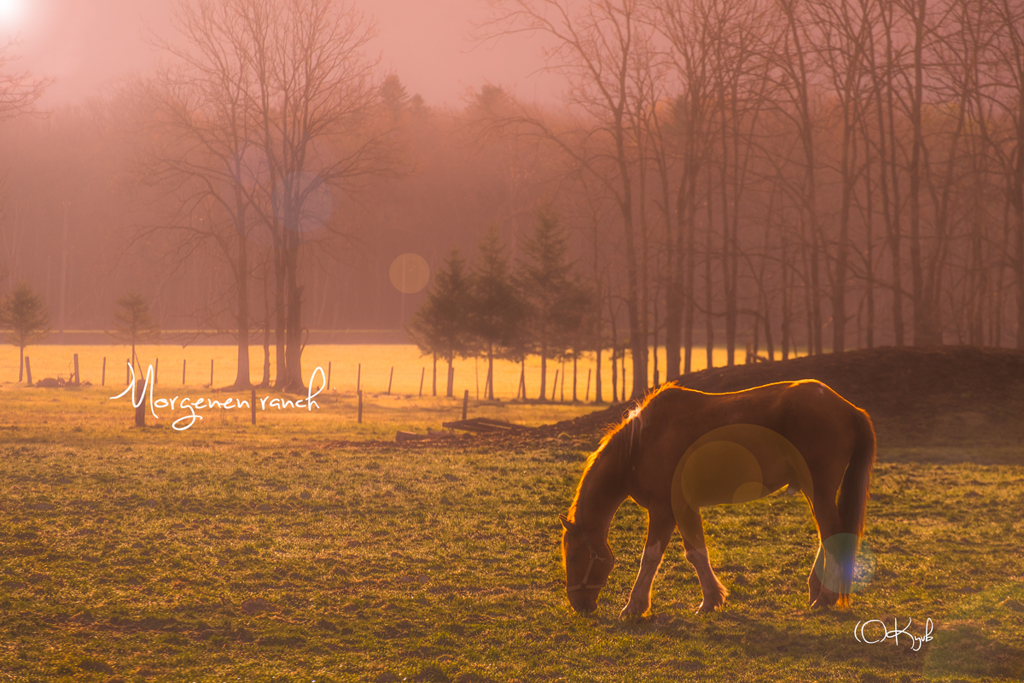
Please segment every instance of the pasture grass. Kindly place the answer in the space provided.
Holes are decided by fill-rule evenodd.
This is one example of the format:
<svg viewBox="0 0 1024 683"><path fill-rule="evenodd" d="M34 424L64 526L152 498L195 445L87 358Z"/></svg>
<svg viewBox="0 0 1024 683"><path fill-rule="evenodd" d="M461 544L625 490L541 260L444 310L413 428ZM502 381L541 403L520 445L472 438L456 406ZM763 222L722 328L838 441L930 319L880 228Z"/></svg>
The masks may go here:
<svg viewBox="0 0 1024 683"><path fill-rule="evenodd" d="M567 509L591 441L556 438L499 442L476 438L407 446L386 443L398 428L424 432L460 409L459 401L401 405L370 401L368 424L356 425L346 397L333 397L318 411L262 412L254 429L246 413L223 411L180 433L162 425L133 430L127 404L108 400L102 390L50 391L0 386L0 680L35 681L716 681L1001 681L1024 677L1024 521L1024 460L1019 449L974 449L958 458L954 448L882 450L875 470L865 540L876 561L850 611L808 612L806 578L817 545L813 524L803 498L775 495L747 504L705 510L705 528L714 567L732 594L722 612L698 617L699 586L676 535L658 575L651 614L636 622L618 620L639 565L646 527L645 512L629 501L619 510L609 539L619 559L594 617L572 614L565 598L557 514ZM914 653L907 641L862 645L852 635L858 620L881 619L921 635L930 616L934 640ZM473 410L512 411L517 422L544 423L570 416L576 406L473 406Z"/></svg>

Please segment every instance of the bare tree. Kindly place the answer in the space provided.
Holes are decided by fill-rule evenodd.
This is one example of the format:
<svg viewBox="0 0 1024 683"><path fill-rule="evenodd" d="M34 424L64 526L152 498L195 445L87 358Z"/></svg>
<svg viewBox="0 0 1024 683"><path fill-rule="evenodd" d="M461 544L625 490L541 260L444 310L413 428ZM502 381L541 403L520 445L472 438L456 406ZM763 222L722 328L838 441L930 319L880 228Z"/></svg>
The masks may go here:
<svg viewBox="0 0 1024 683"><path fill-rule="evenodd" d="M21 113L32 111L34 103L41 97L51 80L34 78L27 71L11 72L10 67L17 58L12 52L15 43L10 41L0 46L0 121L14 117ZM8 186L0 176L0 215L5 207L5 195ZM9 275L9 266L0 265L0 282ZM0 231L5 247L7 241L5 235Z"/></svg>
<svg viewBox="0 0 1024 683"><path fill-rule="evenodd" d="M965 121L963 106L959 107L951 136L945 168L933 167L926 135L925 102L926 60L935 42L935 19L928 13L932 6L928 0L897 0L898 7L904 14L911 36L911 60L909 71L902 74L902 87L906 97L905 114L911 129L911 151L907 169L909 184L909 245L913 302L913 344L918 345L942 344L942 337L939 281L944 261L949 213L949 174L954 168L953 161ZM934 209L931 235L922 235L929 227L922 205L922 194L929 193ZM967 91L962 89L956 94L961 106ZM945 173L945 181L935 177L935 173ZM939 190L938 182L943 182L946 190Z"/></svg>
<svg viewBox="0 0 1024 683"><path fill-rule="evenodd" d="M576 129L567 134L552 129L537 119L531 119L538 132L554 142L597 180L615 200L621 217L624 240L624 259L626 275L626 303L630 333L630 345L633 362L632 398L640 398L647 390L648 328L645 290L647 283L642 274L647 255L643 248L636 187L636 140L630 117L652 105L635 88L634 74L635 60L649 57L649 26L641 22L642 0L599 0L581 5L565 0L505 0L493 3L498 16L488 25L489 35L495 37L519 32L540 33L553 41L555 46L547 55L549 68L565 75L568 80L567 105L576 115Z"/></svg>
<svg viewBox="0 0 1024 683"><path fill-rule="evenodd" d="M364 57L365 46L374 34L374 28L350 2L337 3L330 0L292 0L270 5L264 0L224 0L249 4L245 29L253 38L253 61L257 82L257 98L253 104L262 149L268 162L272 202L264 216L274 244L277 281L278 388L296 391L305 390L301 372L303 287L299 281L300 252L312 233L329 219L330 190L348 181L347 191L363 176L388 171L394 164L388 124L382 128L373 124L381 102L379 76L375 62ZM286 350L282 359L282 337Z"/></svg>
<svg viewBox="0 0 1024 683"><path fill-rule="evenodd" d="M818 200L819 152L814 135L817 125L814 101L812 65L808 63L809 51L809 33L813 28L802 11L800 0L778 0L777 4L782 14L782 38L779 51L775 52L778 78L787 101L780 111L790 119L797 134L799 147L802 157L799 162L803 172L796 189L801 209L800 224L804 231L801 245L808 265L808 300L809 352L822 353L822 315L820 301L820 276L822 253L822 234Z"/></svg>
<svg viewBox="0 0 1024 683"><path fill-rule="evenodd" d="M170 221L143 231L144 235L167 228L179 234L178 254L187 254L212 242L229 268L237 349L237 370L233 388L250 387L249 335L250 321L251 239L257 226L256 195L268 170L255 144L258 131L250 109L256 83L251 61L252 39L241 27L245 17L244 8L238 3L200 0L178 4L175 21L183 43L162 43L162 47L176 58L176 64L145 85L148 104L158 115L146 128L161 141L146 163L146 182L178 189Z"/></svg>
<svg viewBox="0 0 1024 683"><path fill-rule="evenodd" d="M841 187L838 227L830 272L834 352L842 352L846 346L847 300L854 194L862 173L862 162L858 161L859 146L856 137L861 129L865 106L866 52L869 46L868 35L876 21L873 7L865 2L846 0L812 0L806 4L817 30L812 47L821 63L831 89L836 98L841 128L839 171Z"/></svg>
<svg viewBox="0 0 1024 683"><path fill-rule="evenodd" d="M866 51L873 95L875 116L877 126L873 145L877 153L879 173L878 183L886 241L890 259L890 277L889 288L892 294L892 321L894 342L898 347L905 344L905 327L903 315L902 254L902 201L897 155L902 142L897 139L895 79L900 66L901 57L895 30L895 0L878 0L880 36L875 36L874 32L867 34L871 44Z"/></svg>
<svg viewBox="0 0 1024 683"><path fill-rule="evenodd" d="M24 112L30 111L52 80L35 78L27 71L11 71L10 67L17 58L12 52L12 48L17 44L9 40L6 44L0 45L0 120L8 118Z"/></svg>
<svg viewBox="0 0 1024 683"><path fill-rule="evenodd" d="M187 0L179 4L176 18L185 46L163 45L179 62L155 84L164 114L156 122L174 142L165 148L154 176L157 181L170 186L185 183L175 226L191 244L213 241L231 267L239 361L235 386L249 386L248 338L250 325L249 296L253 248L266 247L272 255L275 279L273 312L276 317L277 389L304 391L301 369L303 291L300 263L304 245L338 235L333 216L335 190L345 183L351 193L358 178L391 167L390 122L381 123L382 105L375 62L363 57L364 44L373 36L373 27L349 4L325 0L276 2L268 0Z"/></svg>
<svg viewBox="0 0 1024 683"><path fill-rule="evenodd" d="M669 59L673 65L680 93L672 104L669 130L676 143L681 165L675 199L677 229L674 243L668 248L675 253L674 268L670 262L670 294L666 298L666 377L671 378L691 371L696 300L695 293L697 213L700 202L698 187L701 170L709 154L710 78L709 51L712 30L702 3L682 0L668 0L658 5L657 24L661 33L670 43ZM680 368L680 343L683 349L684 359ZM682 338L678 337L682 325Z"/></svg>
<svg viewBox="0 0 1024 683"><path fill-rule="evenodd" d="M999 85L1007 84L993 99L1008 120L1010 133L1007 141L1008 153L1002 155L1006 203L1012 218L1012 229L1006 230L1013 248L1010 257L1016 289L1016 347L1024 350L1024 5L1006 0L993 0L993 10L998 23L998 38L995 42L1000 63L1004 68L1005 80L1000 79Z"/></svg>

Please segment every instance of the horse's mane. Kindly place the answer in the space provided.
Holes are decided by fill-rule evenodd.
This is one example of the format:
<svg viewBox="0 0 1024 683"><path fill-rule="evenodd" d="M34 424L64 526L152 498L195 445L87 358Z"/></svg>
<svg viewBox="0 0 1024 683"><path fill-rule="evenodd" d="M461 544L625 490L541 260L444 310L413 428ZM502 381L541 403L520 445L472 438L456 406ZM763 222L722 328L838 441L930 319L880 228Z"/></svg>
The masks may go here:
<svg viewBox="0 0 1024 683"><path fill-rule="evenodd" d="M581 490L592 468L598 460L607 457L618 457L625 461L631 456L635 445L640 438L644 424L644 412L648 405L659 395L666 390L679 387L676 383L670 382L649 393L643 398L633 402L633 407L628 410L617 424L611 424L602 437L596 450L588 456L584 469L569 509L568 518L574 521L577 503L579 499Z"/></svg>

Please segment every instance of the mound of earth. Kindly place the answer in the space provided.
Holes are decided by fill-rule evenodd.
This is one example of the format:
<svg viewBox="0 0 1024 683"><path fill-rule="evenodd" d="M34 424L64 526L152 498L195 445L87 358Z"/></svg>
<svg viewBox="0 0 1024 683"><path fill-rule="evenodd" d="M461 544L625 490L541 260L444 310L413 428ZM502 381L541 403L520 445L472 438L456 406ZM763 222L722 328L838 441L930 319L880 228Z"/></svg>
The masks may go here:
<svg viewBox="0 0 1024 683"><path fill-rule="evenodd" d="M951 445L1024 446L1024 352L1015 350L962 347L888 347L705 370L680 377L676 382L684 387L712 393L736 391L774 382L817 378L872 416L881 446ZM610 425L618 422L633 403L627 402L572 420L540 428L543 435L594 436L594 442Z"/></svg>

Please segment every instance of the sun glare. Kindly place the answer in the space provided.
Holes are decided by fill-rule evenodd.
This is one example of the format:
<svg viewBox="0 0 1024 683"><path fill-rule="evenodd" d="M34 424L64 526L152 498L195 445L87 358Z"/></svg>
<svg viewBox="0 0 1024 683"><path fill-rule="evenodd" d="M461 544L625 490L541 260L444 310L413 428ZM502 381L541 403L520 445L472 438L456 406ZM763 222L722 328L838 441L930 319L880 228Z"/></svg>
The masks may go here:
<svg viewBox="0 0 1024 683"><path fill-rule="evenodd" d="M23 0L0 0L0 23L9 24L14 22L21 18L24 3Z"/></svg>

